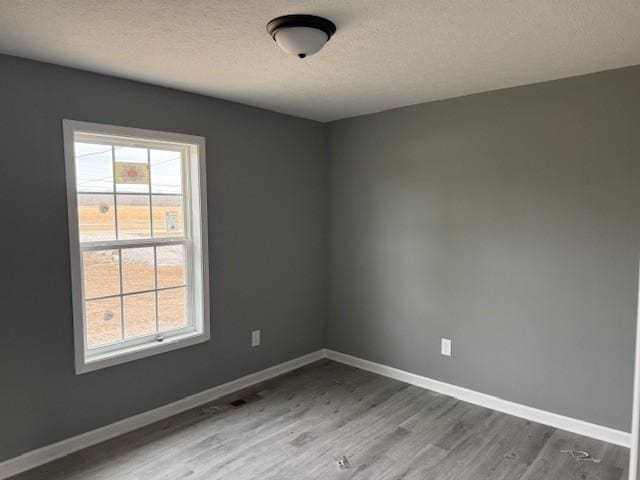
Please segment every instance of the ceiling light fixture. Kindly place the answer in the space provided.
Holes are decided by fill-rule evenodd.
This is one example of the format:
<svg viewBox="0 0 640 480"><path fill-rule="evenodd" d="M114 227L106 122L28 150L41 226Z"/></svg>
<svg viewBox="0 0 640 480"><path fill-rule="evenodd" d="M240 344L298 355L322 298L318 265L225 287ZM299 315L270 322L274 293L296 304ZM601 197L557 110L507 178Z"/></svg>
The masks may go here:
<svg viewBox="0 0 640 480"><path fill-rule="evenodd" d="M267 27L268 32L281 49L300 58L305 58L318 52L336 31L336 27L334 23L324 18L311 15L295 14L278 17L268 22Z"/></svg>

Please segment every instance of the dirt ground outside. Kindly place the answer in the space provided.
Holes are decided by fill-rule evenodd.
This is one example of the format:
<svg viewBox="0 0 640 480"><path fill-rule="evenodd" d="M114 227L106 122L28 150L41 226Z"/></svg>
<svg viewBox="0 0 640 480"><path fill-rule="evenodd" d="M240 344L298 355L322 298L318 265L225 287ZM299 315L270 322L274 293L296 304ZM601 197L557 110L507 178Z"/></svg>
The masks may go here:
<svg viewBox="0 0 640 480"><path fill-rule="evenodd" d="M85 303L85 313L87 329L87 344L91 347L186 326L184 251L182 244L168 246L122 249L112 249L83 252L83 259ZM148 203L140 205L118 203L118 229L122 239L150 238L152 215L154 237L181 237L183 221L181 203L172 198L161 198L165 205L154 203L151 215ZM79 200L79 217L81 242L114 239L116 226L112 195L91 195ZM122 287L120 283L120 265L122 265ZM148 292L157 288L162 290Z"/></svg>

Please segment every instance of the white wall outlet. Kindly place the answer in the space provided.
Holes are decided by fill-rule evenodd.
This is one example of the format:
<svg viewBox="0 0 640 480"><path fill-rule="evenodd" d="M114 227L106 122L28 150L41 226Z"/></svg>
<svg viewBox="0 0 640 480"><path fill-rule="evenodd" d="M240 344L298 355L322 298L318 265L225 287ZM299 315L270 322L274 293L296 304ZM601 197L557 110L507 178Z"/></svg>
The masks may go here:
<svg viewBox="0 0 640 480"><path fill-rule="evenodd" d="M253 330L251 336L251 345L252 347L256 347L260 345L261 343L261 334L260 330Z"/></svg>
<svg viewBox="0 0 640 480"><path fill-rule="evenodd" d="M441 354L445 356L451 356L452 348L452 344L450 339L442 338L441 341Z"/></svg>

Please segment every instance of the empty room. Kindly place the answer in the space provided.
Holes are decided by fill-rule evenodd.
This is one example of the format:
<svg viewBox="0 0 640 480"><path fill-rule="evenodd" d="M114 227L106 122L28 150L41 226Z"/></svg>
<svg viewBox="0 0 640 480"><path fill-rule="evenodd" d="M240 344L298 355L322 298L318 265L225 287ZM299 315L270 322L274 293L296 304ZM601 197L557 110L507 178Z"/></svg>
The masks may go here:
<svg viewBox="0 0 640 480"><path fill-rule="evenodd" d="M640 1L623 0L0 0L0 172L4 226L0 342L0 480L640 480L640 336L637 331L640 251Z"/></svg>

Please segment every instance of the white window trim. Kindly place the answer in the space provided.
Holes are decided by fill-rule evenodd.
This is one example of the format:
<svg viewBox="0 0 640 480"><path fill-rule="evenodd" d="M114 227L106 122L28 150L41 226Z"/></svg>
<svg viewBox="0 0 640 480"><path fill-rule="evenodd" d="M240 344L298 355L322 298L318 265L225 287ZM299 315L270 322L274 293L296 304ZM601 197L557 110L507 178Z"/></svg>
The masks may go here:
<svg viewBox="0 0 640 480"><path fill-rule="evenodd" d="M66 172L73 309L75 369L76 375L205 342L210 339L211 329L209 290L206 184L205 137L134 128L69 120L64 119L63 130ZM147 337L136 344L115 350L105 349L87 358L87 351L84 324L84 306L82 278L75 165L74 142L74 132L120 136L134 140L170 142L197 146L197 152L190 157L189 182L197 187L198 197L193 194L186 200L191 211L192 252L193 264L202 266L191 273L195 280L189 293L195 298L200 298L201 302L191 302L201 306L195 317L195 329L166 336L162 342Z"/></svg>

